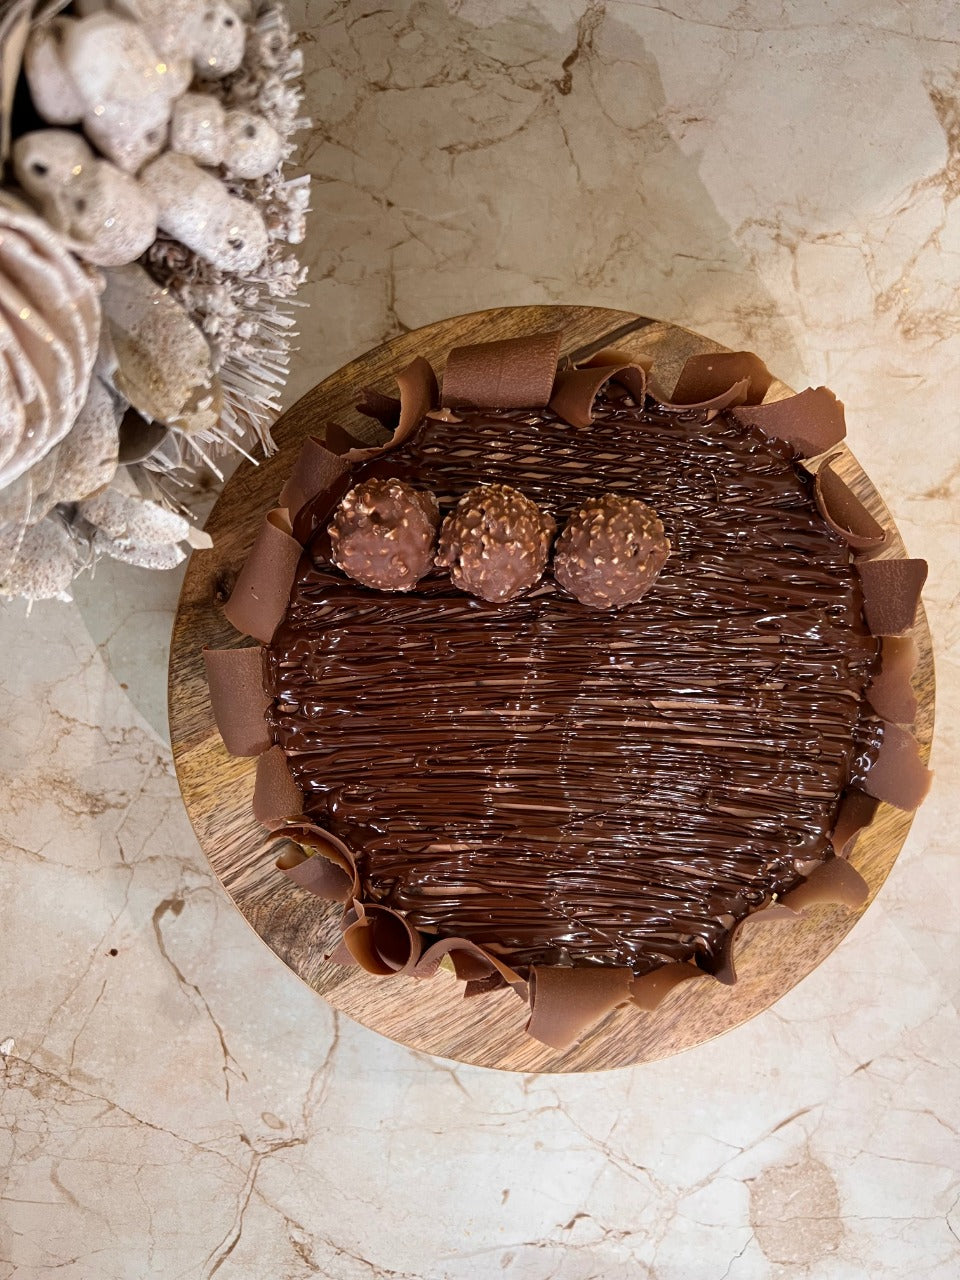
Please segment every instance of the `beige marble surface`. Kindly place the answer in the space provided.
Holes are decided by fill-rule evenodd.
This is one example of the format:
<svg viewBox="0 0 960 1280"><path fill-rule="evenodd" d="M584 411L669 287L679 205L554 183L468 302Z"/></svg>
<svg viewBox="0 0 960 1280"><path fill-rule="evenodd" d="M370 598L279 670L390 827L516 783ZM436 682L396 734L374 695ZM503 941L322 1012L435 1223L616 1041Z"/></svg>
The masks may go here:
<svg viewBox="0 0 960 1280"><path fill-rule="evenodd" d="M304 345L290 396L388 334L452 313L505 302L582 301L644 311L762 351L787 382L829 382L847 403L851 445L890 503L911 550L932 562L926 597L939 657L938 782L879 901L834 957L774 1009L726 1038L669 1062L594 1078L518 1077L428 1061L335 1016L258 943L211 876L182 811L165 736L165 657L178 580L107 565L76 591L76 604L1 613L0 782L0 1280L303 1279L506 1280L847 1280L960 1276L960 893L956 843L960 338L960 84L955 6L947 0L617 2L468 0L300 2L316 128L304 151L315 185Z"/></svg>

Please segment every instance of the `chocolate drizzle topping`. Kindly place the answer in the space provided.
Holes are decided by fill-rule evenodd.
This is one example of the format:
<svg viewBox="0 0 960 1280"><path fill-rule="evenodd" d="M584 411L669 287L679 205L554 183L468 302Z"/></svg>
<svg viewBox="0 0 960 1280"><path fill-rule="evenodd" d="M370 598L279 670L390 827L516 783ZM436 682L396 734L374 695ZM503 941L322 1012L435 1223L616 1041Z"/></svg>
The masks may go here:
<svg viewBox="0 0 960 1280"><path fill-rule="evenodd" d="M342 579L316 537L300 564L289 609L273 638L267 664L275 700L267 718L303 797L303 811L353 849L364 903L395 910L427 936L470 938L525 974L534 966L608 964L642 975L667 962L692 961L712 972L722 967L730 928L832 854L830 838L843 788L864 781L884 738L862 697L879 651L863 620L861 587L846 544L826 526L791 446L723 412L707 425L697 410L657 411L600 398L589 430L572 429L549 410L458 410L459 423L430 418L392 452L361 462L351 477L395 476L435 491L444 514L476 483L513 484L561 524L586 498L611 489L654 506L672 546L671 557L646 597L614 614L594 614L558 593L549 576L529 595L501 606L465 597L438 570L406 596L372 591Z"/></svg>

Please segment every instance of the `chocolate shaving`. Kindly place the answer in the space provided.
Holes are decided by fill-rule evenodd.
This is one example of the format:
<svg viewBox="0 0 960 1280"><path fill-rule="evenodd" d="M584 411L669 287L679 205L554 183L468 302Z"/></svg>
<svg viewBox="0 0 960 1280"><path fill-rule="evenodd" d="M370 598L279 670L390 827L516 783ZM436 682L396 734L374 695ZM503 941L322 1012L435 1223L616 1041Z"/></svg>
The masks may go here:
<svg viewBox="0 0 960 1280"><path fill-rule="evenodd" d="M331 421L326 424L323 435L324 443L330 451L339 456L343 455L354 449L363 448L363 441L354 436L338 423ZM399 410L399 399L396 403Z"/></svg>
<svg viewBox="0 0 960 1280"><path fill-rule="evenodd" d="M401 407L400 398L384 394L371 387L364 387L362 391L363 400L356 404L357 411L376 420L387 430L391 432L395 431L399 422Z"/></svg>
<svg viewBox="0 0 960 1280"><path fill-rule="evenodd" d="M418 355L395 376L400 393L399 408L392 436L387 442L379 446L351 448L344 456L346 461L353 464L381 455L403 444L421 423L426 415L438 402L438 386L436 376L428 361Z"/></svg>
<svg viewBox="0 0 960 1280"><path fill-rule="evenodd" d="M839 805L837 817L830 839L837 857L848 858L854 847L859 834L872 822L879 804L878 800L857 788L849 788L844 794Z"/></svg>
<svg viewBox="0 0 960 1280"><path fill-rule="evenodd" d="M845 438L846 432L843 403L827 388L822 386L815 389L809 388L796 395L768 404L734 408L732 415L741 425L756 427L767 435L788 441L803 457L815 456L838 444Z"/></svg>
<svg viewBox="0 0 960 1280"><path fill-rule="evenodd" d="M350 471L349 465L316 437L310 436L303 443L291 472L280 494L279 504L290 512L291 526L295 525L297 513L320 492L332 487L340 479Z"/></svg>
<svg viewBox="0 0 960 1280"><path fill-rule="evenodd" d="M349 883L340 869L321 856L309 856L299 846L289 845L290 851L277 859L276 866L292 881L300 887L327 901L344 901L344 887L349 887Z"/></svg>
<svg viewBox="0 0 960 1280"><path fill-rule="evenodd" d="M699 412L705 412L708 420L723 410L743 403L749 387L749 381L745 379L735 383L725 391L707 400L688 405L677 404L671 401L659 401L662 407L670 411Z"/></svg>
<svg viewBox="0 0 960 1280"><path fill-rule="evenodd" d="M466 979L463 995L465 999L489 993L503 988L507 985L499 974L495 972L482 978L474 979Z"/></svg>
<svg viewBox="0 0 960 1280"><path fill-rule="evenodd" d="M554 384L562 337L560 330L535 335L454 348L449 354L444 374L441 401L444 406L508 409L541 407L548 404Z"/></svg>
<svg viewBox="0 0 960 1280"><path fill-rule="evenodd" d="M272 828L302 812L303 797L290 772L283 749L276 744L258 758L253 803L253 810L256 820L266 827Z"/></svg>
<svg viewBox="0 0 960 1280"><path fill-rule="evenodd" d="M799 885L784 896L783 904L794 911L800 912L810 906L825 904L840 905L853 909L862 906L869 896L869 887L861 875L844 857L834 857L822 863Z"/></svg>
<svg viewBox="0 0 960 1280"><path fill-rule="evenodd" d="M873 677L866 691L866 696L872 707L880 717L897 724L911 724L915 718L917 709L917 699L912 687L911 679L918 660L918 647L911 636L897 637L884 637L881 641L880 669Z"/></svg>
<svg viewBox="0 0 960 1280"><path fill-rule="evenodd" d="M271 838L285 838L289 843L283 855L277 859L276 865L298 883L323 897L342 902L351 901L359 892L359 880L353 853L344 842L316 824L304 819L299 819L271 831ZM329 871L297 872L305 860L325 864Z"/></svg>
<svg viewBox="0 0 960 1280"><path fill-rule="evenodd" d="M734 985L737 980L734 957L734 950L744 928L749 925L771 922L795 920L797 913L784 903L773 903L745 917L725 934L719 954L717 967L710 971L717 980L725 985Z"/></svg>
<svg viewBox="0 0 960 1280"><path fill-rule="evenodd" d="M674 988L690 979L704 976L701 970L694 965L686 962L667 963L648 973L634 979L630 987L632 1003L640 1009L649 1012L654 1011Z"/></svg>
<svg viewBox="0 0 960 1280"><path fill-rule="evenodd" d="M271 639L286 610L302 548L293 537L287 508L279 507L268 513L251 550L239 573L233 592L224 606L224 615L237 630L267 644Z"/></svg>
<svg viewBox="0 0 960 1280"><path fill-rule="evenodd" d="M558 1050L568 1049L586 1032L617 1007L630 999L633 975L630 969L619 967L583 966L579 967L533 966L531 976L531 1013L526 1029L532 1037Z"/></svg>
<svg viewBox="0 0 960 1280"><path fill-rule="evenodd" d="M604 348L578 363L576 367L581 368L590 368L600 366L638 366L648 375L653 364L653 359L645 355L635 355L626 351L611 347Z"/></svg>
<svg viewBox="0 0 960 1280"><path fill-rule="evenodd" d="M264 688L264 648L257 647L223 650L204 648L203 655L215 721L228 752L236 756L255 756L268 749L273 741L264 717L272 699Z"/></svg>
<svg viewBox="0 0 960 1280"><path fill-rule="evenodd" d="M861 785L872 796L907 811L915 809L929 792L932 775L920 758L919 745L912 734L892 723L884 722L879 750Z"/></svg>
<svg viewBox="0 0 960 1280"><path fill-rule="evenodd" d="M747 383L738 402L759 406L773 381L773 377L761 359L752 352L741 351L698 354L688 358L682 368L671 398L673 407L726 407L735 401L727 401L725 405L712 405L713 401L729 392L742 382Z"/></svg>
<svg viewBox="0 0 960 1280"><path fill-rule="evenodd" d="M468 939L460 938L444 938L431 945L422 955L414 970L414 976L420 978L433 978L445 956L471 956L478 964L474 971L479 978L479 965L483 964L485 974L497 973L503 980L526 998L527 985L520 974L502 962L489 951Z"/></svg>
<svg viewBox="0 0 960 1280"><path fill-rule="evenodd" d="M642 406L646 391L646 372L640 365L633 363L602 366L585 366L557 373L549 406L560 417L575 427L582 428L589 426L593 420L593 409L596 398L602 388L611 381L617 382L628 391L637 405Z"/></svg>
<svg viewBox="0 0 960 1280"><path fill-rule="evenodd" d="M924 559L857 560L856 565L862 581L864 616L873 636L899 636L911 628L914 622L921 591L927 577L928 567Z"/></svg>
<svg viewBox="0 0 960 1280"><path fill-rule="evenodd" d="M375 904L365 904L355 899L353 910L345 916L343 943L357 964L367 972L377 976L391 976L409 973L417 963L422 945L419 933L395 909Z"/></svg>
<svg viewBox="0 0 960 1280"><path fill-rule="evenodd" d="M831 464L834 459L827 459L817 472L814 483L815 499L819 510L827 524L857 550L876 549L883 545L887 537L886 531L873 517L849 488L834 471Z"/></svg>

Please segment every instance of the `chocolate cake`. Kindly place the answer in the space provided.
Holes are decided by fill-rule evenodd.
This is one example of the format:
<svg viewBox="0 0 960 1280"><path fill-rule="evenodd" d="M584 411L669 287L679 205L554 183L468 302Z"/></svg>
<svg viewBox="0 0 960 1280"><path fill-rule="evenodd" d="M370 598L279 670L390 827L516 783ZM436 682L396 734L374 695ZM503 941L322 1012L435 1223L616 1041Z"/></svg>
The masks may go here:
<svg viewBox="0 0 960 1280"><path fill-rule="evenodd" d="M622 1002L650 1011L675 983L706 974L732 983L736 932L746 919L792 918L812 901L862 902L867 888L846 857L881 800L912 808L929 782L910 733L912 642L901 637L911 626L926 566L884 556L885 532L829 465L802 462L836 446L844 434L842 405L823 387L764 405L772 377L748 352L692 358L670 397L648 387L648 371L620 352L600 352L580 367L558 366L559 333L451 352L441 394L425 360L401 372L399 400L374 391L366 406L392 433L381 447L363 447L340 431L308 442L226 606L230 620L264 647L206 653L214 707L229 750L260 755L254 810L283 845L278 866L303 889L344 901L343 942L331 958L382 975L432 976L447 957L469 995L508 984L531 1003L530 1034L561 1048ZM427 554L438 511L443 526L433 563ZM389 572L383 548L403 545Z"/></svg>

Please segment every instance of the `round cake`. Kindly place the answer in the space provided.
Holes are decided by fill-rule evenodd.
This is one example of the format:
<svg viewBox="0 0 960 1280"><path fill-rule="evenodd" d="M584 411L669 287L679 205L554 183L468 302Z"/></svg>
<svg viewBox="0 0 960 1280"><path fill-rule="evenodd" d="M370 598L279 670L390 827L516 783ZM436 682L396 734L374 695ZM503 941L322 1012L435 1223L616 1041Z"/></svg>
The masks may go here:
<svg viewBox="0 0 960 1280"><path fill-rule="evenodd" d="M529 1034L562 1048L624 1002L650 1012L675 984L705 975L734 982L736 933L749 920L780 918L784 927L813 901L861 902L866 888L846 857L881 800L912 808L929 781L910 732L911 627L926 566L884 556L885 534L823 457L844 438L843 407L824 387L764 404L772 379L757 357L743 352L691 358L669 396L627 354L602 350L576 365L559 363L560 333L451 351L441 388L423 359L399 373L399 398L372 391L364 407L389 433L382 446L364 446L339 428L308 441L233 590L226 616L262 646L205 653L217 721L231 752L260 755L254 812L283 843L277 865L302 889L344 901L343 942L330 959L379 974L429 977L449 965L471 994L507 984L531 1004Z"/></svg>

